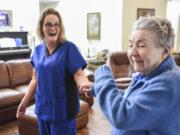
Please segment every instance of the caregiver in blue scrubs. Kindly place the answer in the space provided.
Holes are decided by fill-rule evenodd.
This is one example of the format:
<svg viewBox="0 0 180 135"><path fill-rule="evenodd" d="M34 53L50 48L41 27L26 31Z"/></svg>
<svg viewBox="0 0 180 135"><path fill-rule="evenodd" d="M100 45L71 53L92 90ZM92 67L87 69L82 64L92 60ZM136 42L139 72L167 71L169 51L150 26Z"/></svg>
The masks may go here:
<svg viewBox="0 0 180 135"><path fill-rule="evenodd" d="M38 45L37 45L33 53L31 58L31 62L33 66L33 75L27 91L18 108L17 113L17 118L21 117L25 112L26 108L35 92L35 112L37 116L38 120L39 128L40 135L76 135L76 123L75 119L77 114L79 110L79 101L78 92L81 92L85 85L91 86L91 84L88 80L83 71L87 64L74 44L66 39L64 33L64 29L61 16L60 16L59 12L51 8L49 8L43 11L39 19L38 29L37 30L40 38L44 42Z"/></svg>

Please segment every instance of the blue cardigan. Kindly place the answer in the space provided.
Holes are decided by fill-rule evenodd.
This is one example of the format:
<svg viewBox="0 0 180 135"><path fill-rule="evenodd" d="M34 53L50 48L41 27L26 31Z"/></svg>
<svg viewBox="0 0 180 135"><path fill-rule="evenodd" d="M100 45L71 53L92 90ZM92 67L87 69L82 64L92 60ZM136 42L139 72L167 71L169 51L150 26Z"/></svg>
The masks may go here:
<svg viewBox="0 0 180 135"><path fill-rule="evenodd" d="M149 74L145 76L139 73L134 73L131 85L124 91L118 89L113 78L111 70L108 66L104 65L98 68L95 73L95 82L93 88L94 92L96 96L100 106L104 114L112 126L111 134L114 135L180 135L180 80L180 69L176 66L175 62L170 55L166 60L161 63L156 69Z"/></svg>

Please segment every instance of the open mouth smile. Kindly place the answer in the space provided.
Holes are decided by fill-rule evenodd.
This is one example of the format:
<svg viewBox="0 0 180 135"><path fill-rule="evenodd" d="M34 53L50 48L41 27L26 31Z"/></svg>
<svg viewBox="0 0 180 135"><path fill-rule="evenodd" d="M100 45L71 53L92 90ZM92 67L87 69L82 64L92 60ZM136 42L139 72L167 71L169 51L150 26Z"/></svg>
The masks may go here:
<svg viewBox="0 0 180 135"><path fill-rule="evenodd" d="M52 37L57 35L57 33L48 33L49 36L53 36Z"/></svg>

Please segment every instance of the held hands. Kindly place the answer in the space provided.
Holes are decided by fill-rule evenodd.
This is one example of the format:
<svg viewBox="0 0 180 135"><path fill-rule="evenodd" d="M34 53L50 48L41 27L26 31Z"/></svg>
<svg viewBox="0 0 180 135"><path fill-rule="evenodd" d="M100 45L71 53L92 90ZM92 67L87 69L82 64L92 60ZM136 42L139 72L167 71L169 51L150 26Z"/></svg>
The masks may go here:
<svg viewBox="0 0 180 135"><path fill-rule="evenodd" d="M80 94L83 94L88 98L92 97L92 87L93 83L91 82L86 83L82 84L79 88L80 92Z"/></svg>

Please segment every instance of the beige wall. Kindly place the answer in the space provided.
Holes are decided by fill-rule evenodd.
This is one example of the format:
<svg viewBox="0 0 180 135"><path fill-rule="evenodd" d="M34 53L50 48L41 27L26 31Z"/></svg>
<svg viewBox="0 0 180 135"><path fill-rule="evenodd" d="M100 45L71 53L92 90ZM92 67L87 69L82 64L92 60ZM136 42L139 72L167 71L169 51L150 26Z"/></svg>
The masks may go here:
<svg viewBox="0 0 180 135"><path fill-rule="evenodd" d="M47 7L45 6L50 6L55 8L59 10L63 19L66 34L67 38L76 44L79 48L85 57L86 56L87 56L88 51L88 47L90 51L90 56L94 56L99 51L103 49L107 49L111 51L114 51L121 50L121 37L122 31L121 33L122 23L122 1L124 0L63 0L55 5L46 5L44 4L41 8L41 9ZM101 32L100 40L91 40L87 39L87 14L93 12L100 12L101 16Z"/></svg>
<svg viewBox="0 0 180 135"><path fill-rule="evenodd" d="M39 0L5 0L4 1L2 0L0 3L0 9L3 10L11 10L12 12L12 17L13 27L7 28L0 28L0 31L19 31L21 26L22 26L24 31L28 31L28 36L30 37L34 37L36 33L37 22L39 15Z"/></svg>
<svg viewBox="0 0 180 135"><path fill-rule="evenodd" d="M124 0L123 3L123 13L122 34L122 48L126 50L128 45L128 38L131 32L131 27L132 29L133 22L135 22L137 18L137 8L155 8L155 16L160 16L164 17L166 16L167 0Z"/></svg>
<svg viewBox="0 0 180 135"><path fill-rule="evenodd" d="M133 22L136 20L137 14L137 8L155 8L155 16L161 16L166 17L167 0L106 0L99 1L95 0L64 0L58 2L46 3L42 3L41 2L39 6L39 0L28 0L28 2L23 0L14 0L14 2L11 0L5 0L0 4L0 8L6 10L13 10L13 26L15 29L19 29L19 26L23 25L25 30L28 30L34 36L35 34L37 19L39 16L39 8L41 12L41 10L46 7L53 7L58 9L62 15L64 23L66 30L66 34L69 39L76 43L78 47L87 53L88 47L99 50L100 49L108 49L111 51L118 50L122 50L122 49L126 50L128 45L128 37L130 34ZM87 40L86 34L87 30L87 13L91 12L101 12L101 39L96 41ZM177 33L177 19L180 15L179 8L180 10L179 4L179 0L168 1L167 17L171 19L175 28ZM26 15L21 11L26 11ZM19 9L19 3L22 5Z"/></svg>
<svg viewBox="0 0 180 135"><path fill-rule="evenodd" d="M37 20L39 15L39 2L36 1L38 0L27 0L29 1L21 0L3 0L5 1L1 1L0 8L2 10L11 10L12 12L12 16L13 26L12 28L8 28L7 31L11 31L11 30L15 31L19 31L21 29L18 27L23 26L24 30L30 32L30 33L33 32L36 27Z"/></svg>

